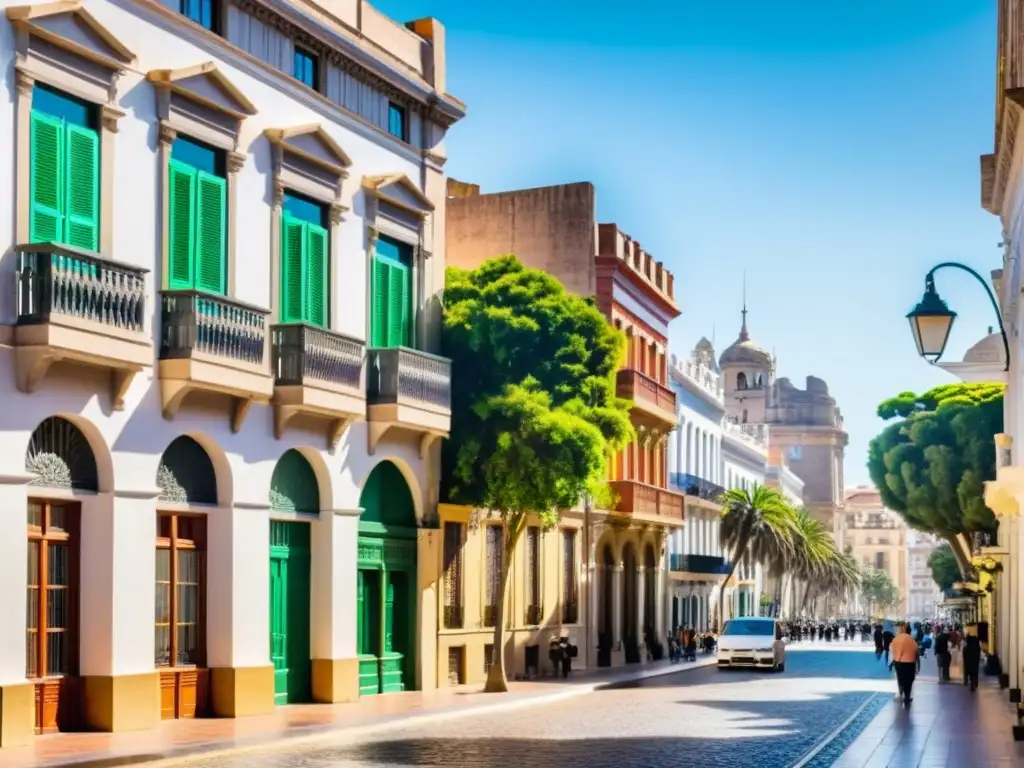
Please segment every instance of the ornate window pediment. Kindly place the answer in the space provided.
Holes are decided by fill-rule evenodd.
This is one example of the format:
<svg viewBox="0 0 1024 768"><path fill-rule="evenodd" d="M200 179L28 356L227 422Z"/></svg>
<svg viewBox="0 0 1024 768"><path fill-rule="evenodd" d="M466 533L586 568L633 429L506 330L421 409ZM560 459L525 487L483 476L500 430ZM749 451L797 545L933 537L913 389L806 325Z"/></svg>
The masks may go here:
<svg viewBox="0 0 1024 768"><path fill-rule="evenodd" d="M421 217L425 217L434 210L434 205L412 181L405 174L391 174L387 175L364 176L362 184L365 191L382 201L405 210Z"/></svg>
<svg viewBox="0 0 1024 768"><path fill-rule="evenodd" d="M230 81L216 66L213 62L207 62L196 66L172 70L165 69L149 71L147 77L156 87L164 89L172 94L172 99L179 97L226 114L239 120L257 113L257 109Z"/></svg>
<svg viewBox="0 0 1024 768"><path fill-rule="evenodd" d="M15 28L32 38L68 51L112 71L119 71L135 63L136 56L84 8L82 3L77 0L70 2L57 2L11 7L6 10L6 16Z"/></svg>
<svg viewBox="0 0 1024 768"><path fill-rule="evenodd" d="M319 124L312 124L284 129L268 129L265 133L273 144L280 147L284 153L290 154L317 165L340 176L347 175L346 169L353 163L350 158Z"/></svg>

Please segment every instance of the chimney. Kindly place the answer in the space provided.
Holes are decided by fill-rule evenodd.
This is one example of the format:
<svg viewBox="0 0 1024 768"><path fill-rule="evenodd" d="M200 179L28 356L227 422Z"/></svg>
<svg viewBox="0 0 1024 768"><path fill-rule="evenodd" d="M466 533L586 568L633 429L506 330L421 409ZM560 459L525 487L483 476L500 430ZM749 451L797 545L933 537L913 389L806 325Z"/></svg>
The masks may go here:
<svg viewBox="0 0 1024 768"><path fill-rule="evenodd" d="M429 44L423 51L423 66L425 79L432 84L435 91L439 94L446 94L446 58L445 47L446 43L445 28L436 18L424 18L410 22L405 25Z"/></svg>

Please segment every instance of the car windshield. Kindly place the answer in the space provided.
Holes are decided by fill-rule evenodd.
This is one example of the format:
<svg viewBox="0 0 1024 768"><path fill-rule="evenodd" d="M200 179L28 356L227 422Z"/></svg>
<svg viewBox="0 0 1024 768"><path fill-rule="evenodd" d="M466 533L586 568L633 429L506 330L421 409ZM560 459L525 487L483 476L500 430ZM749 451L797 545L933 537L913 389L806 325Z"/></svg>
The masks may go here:
<svg viewBox="0 0 1024 768"><path fill-rule="evenodd" d="M726 623L724 630L723 635L728 636L770 636L774 634L773 627L773 622L762 620L754 620L734 619Z"/></svg>

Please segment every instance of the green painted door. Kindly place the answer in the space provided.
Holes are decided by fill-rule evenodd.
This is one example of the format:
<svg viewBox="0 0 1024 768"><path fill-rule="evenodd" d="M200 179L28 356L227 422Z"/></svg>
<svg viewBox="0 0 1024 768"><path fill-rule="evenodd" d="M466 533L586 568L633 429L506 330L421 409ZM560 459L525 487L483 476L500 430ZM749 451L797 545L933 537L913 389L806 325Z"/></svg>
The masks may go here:
<svg viewBox="0 0 1024 768"><path fill-rule="evenodd" d="M381 692L379 669L379 659L381 634L380 587L382 572L378 570L360 569L357 573L357 651L359 662L359 695L373 695Z"/></svg>
<svg viewBox="0 0 1024 768"><path fill-rule="evenodd" d="M311 701L310 608L310 529L309 524L277 521L271 521L270 540L270 629L271 657L275 672L275 702L279 704Z"/></svg>

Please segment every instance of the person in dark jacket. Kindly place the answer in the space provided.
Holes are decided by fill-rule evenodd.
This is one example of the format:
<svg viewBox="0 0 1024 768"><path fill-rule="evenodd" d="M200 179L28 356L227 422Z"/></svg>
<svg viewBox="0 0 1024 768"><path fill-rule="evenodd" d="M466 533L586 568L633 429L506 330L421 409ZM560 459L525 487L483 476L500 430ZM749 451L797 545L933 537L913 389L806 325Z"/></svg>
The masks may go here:
<svg viewBox="0 0 1024 768"><path fill-rule="evenodd" d="M934 639L934 643L935 655L938 667L939 675L939 682L948 682L950 679L950 673L951 655L949 649L949 635L944 627L940 626Z"/></svg>
<svg viewBox="0 0 1024 768"><path fill-rule="evenodd" d="M895 636L893 629L887 624L883 629L882 635L883 641L883 652L885 659L885 663L889 664L890 647Z"/></svg>
<svg viewBox="0 0 1024 768"><path fill-rule="evenodd" d="M873 634L876 656L876 660L880 660L882 656L884 643L882 626L880 625L875 625Z"/></svg>
<svg viewBox="0 0 1024 768"><path fill-rule="evenodd" d="M967 628L963 651L964 685L969 685L971 691L976 691L978 683L981 654L981 647L977 629L977 625L971 624Z"/></svg>

